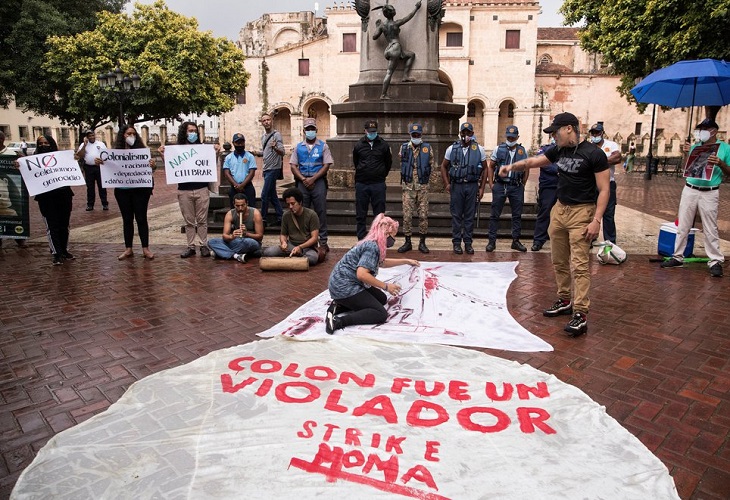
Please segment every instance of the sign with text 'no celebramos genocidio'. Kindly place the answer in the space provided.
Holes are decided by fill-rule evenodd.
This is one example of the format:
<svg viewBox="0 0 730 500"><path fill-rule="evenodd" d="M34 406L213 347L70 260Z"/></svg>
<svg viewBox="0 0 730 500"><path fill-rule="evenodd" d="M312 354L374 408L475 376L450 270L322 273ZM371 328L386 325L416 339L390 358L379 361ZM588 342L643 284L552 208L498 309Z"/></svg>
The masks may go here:
<svg viewBox="0 0 730 500"><path fill-rule="evenodd" d="M77 161L75 160L73 151L67 150L48 153L19 158L20 171L30 196L44 193L65 186L85 185L85 181Z"/></svg>
<svg viewBox="0 0 730 500"><path fill-rule="evenodd" d="M138 187L153 187L152 170L150 163L151 156L149 148L142 149L113 149L100 152L100 158L104 162L101 168L102 187L106 188L127 187L127 188Z"/></svg>
<svg viewBox="0 0 730 500"><path fill-rule="evenodd" d="M217 182L216 153L213 145L203 144L188 144L184 145L169 145L165 147L164 154L166 178L168 184L174 184L192 182Z"/></svg>

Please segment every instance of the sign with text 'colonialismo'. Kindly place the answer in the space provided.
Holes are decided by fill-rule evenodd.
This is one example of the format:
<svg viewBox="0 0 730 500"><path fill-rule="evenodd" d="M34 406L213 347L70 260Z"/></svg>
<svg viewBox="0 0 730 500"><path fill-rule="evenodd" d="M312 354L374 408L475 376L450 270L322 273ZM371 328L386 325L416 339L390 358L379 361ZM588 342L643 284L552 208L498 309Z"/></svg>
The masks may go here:
<svg viewBox="0 0 730 500"><path fill-rule="evenodd" d="M216 152L213 146L208 144L187 144L185 145L171 145L165 146L164 155L164 160L167 184L175 184L191 182L217 182Z"/></svg>
<svg viewBox="0 0 730 500"><path fill-rule="evenodd" d="M85 181L77 161L74 158L74 152L70 150L58 151L19 158L20 171L30 196L41 194L65 186L85 185Z"/></svg>
<svg viewBox="0 0 730 500"><path fill-rule="evenodd" d="M120 187L122 188L153 187L152 169L150 165L151 154L149 148L142 149L114 149L102 151L99 158L104 162L101 168L102 187L106 188L113 188Z"/></svg>

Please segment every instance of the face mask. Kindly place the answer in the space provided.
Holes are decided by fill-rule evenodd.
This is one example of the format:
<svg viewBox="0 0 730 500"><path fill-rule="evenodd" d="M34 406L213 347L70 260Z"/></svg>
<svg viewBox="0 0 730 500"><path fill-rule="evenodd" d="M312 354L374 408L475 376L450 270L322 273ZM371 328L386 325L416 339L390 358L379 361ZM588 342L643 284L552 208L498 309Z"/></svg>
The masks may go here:
<svg viewBox="0 0 730 500"><path fill-rule="evenodd" d="M461 137L462 141L465 144L469 144L472 140L472 136L466 135Z"/></svg>
<svg viewBox="0 0 730 500"><path fill-rule="evenodd" d="M305 130L305 135L306 139L310 140L314 140L316 137L317 131L315 130L307 130L306 132Z"/></svg>
<svg viewBox="0 0 730 500"><path fill-rule="evenodd" d="M188 133L187 134L187 139L189 143L193 143L197 142L198 138L198 134L194 132L190 132Z"/></svg>
<svg viewBox="0 0 730 500"><path fill-rule="evenodd" d="M394 246L396 240L395 239L395 238L389 235L387 238L386 245L387 248L390 248Z"/></svg>
<svg viewBox="0 0 730 500"><path fill-rule="evenodd" d="M711 135L711 133L707 130L700 130L698 136L700 141L704 143L705 142L706 142L710 139Z"/></svg>
<svg viewBox="0 0 730 500"><path fill-rule="evenodd" d="M554 145L556 142L554 137L551 137L550 142L551 145Z"/></svg>
<svg viewBox="0 0 730 500"><path fill-rule="evenodd" d="M517 143L517 141L507 141L505 142L508 147L512 147L516 145Z"/></svg>
<svg viewBox="0 0 730 500"><path fill-rule="evenodd" d="M130 147L134 145L136 141L136 136L126 136L125 139L125 141Z"/></svg>
<svg viewBox="0 0 730 500"><path fill-rule="evenodd" d="M411 140L412 144L417 146L421 144L422 143L422 139L420 138L411 138Z"/></svg>
<svg viewBox="0 0 730 500"><path fill-rule="evenodd" d="M601 136L591 136L591 142L595 144L596 144L600 143L603 139Z"/></svg>
<svg viewBox="0 0 730 500"><path fill-rule="evenodd" d="M245 146L234 146L234 148L235 152L241 154L245 152Z"/></svg>
<svg viewBox="0 0 730 500"><path fill-rule="evenodd" d="M37 146L36 151L35 149L36 154L40 154L47 153L51 151L51 147L48 145L44 145L40 146Z"/></svg>
<svg viewBox="0 0 730 500"><path fill-rule="evenodd" d="M369 141L373 141L378 135L378 133L377 132L373 132L371 133L367 133L367 137Z"/></svg>

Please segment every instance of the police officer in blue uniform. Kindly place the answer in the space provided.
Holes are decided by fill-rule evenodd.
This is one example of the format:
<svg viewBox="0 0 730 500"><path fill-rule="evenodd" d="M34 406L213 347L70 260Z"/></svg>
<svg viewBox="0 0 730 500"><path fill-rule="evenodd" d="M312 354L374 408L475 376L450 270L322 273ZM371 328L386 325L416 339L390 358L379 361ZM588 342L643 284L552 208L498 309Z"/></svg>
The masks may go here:
<svg viewBox="0 0 730 500"><path fill-rule="evenodd" d="M518 142L519 134L517 126L511 125L506 128L505 136L507 140L500 144L493 152L488 162L488 178L492 194L491 214L486 251L493 252L496 247L496 241L499 218L504 207L505 201L509 200L511 211L512 226L511 230L512 240L511 249L526 252L527 248L519 241L521 234L521 219L524 201L524 187L529 175L529 170L522 172L510 172L508 176L503 178L496 175L501 167L528 158L527 150Z"/></svg>
<svg viewBox="0 0 730 500"><path fill-rule="evenodd" d="M557 200L558 174L558 166L553 163L548 166L540 169L538 188L537 211L533 241L531 249L533 252L541 250L548 238L548 231L550 219L550 212ZM554 147L554 139L551 139L551 143L541 146L537 152L537 156L543 155L548 150Z"/></svg>
<svg viewBox="0 0 730 500"><path fill-rule="evenodd" d="M465 249L467 254L473 254L473 231L477 200L480 200L483 194L487 169L486 152L474 139L474 131L472 123L464 122L460 128L460 140L448 147L441 165L441 175L447 193L450 193L450 210L452 218L452 234L453 252L458 255L463 254ZM464 242L464 251L460 246Z"/></svg>

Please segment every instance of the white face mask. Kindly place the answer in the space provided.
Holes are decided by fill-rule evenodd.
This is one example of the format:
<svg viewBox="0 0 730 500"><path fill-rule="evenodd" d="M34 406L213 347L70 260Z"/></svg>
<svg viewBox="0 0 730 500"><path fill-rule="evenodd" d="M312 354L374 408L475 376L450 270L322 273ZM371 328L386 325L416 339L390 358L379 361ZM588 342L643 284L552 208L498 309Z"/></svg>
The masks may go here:
<svg viewBox="0 0 730 500"><path fill-rule="evenodd" d="M706 130L699 130L698 139L703 143L707 142L710 139L711 135L710 131Z"/></svg>
<svg viewBox="0 0 730 500"><path fill-rule="evenodd" d="M420 145L422 142L422 138L411 138L411 141L413 145Z"/></svg>
<svg viewBox="0 0 730 500"><path fill-rule="evenodd" d="M596 144L600 143L603 139L601 136L591 136L591 142L595 144Z"/></svg>
<svg viewBox="0 0 730 500"><path fill-rule="evenodd" d="M126 136L125 139L126 142L130 147L134 145L136 140L136 136Z"/></svg>
<svg viewBox="0 0 730 500"><path fill-rule="evenodd" d="M516 145L517 143L517 141L506 141L505 143L508 147L512 147Z"/></svg>

